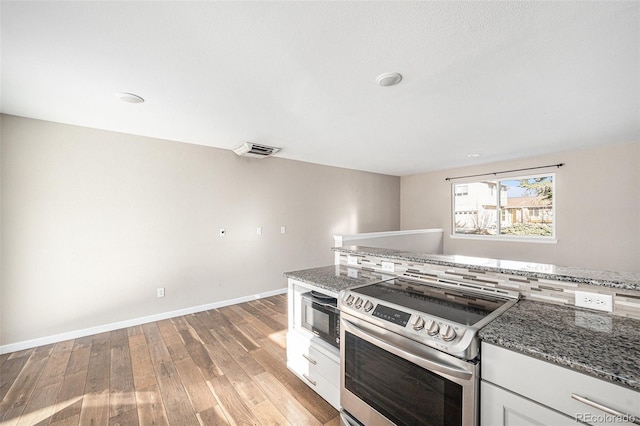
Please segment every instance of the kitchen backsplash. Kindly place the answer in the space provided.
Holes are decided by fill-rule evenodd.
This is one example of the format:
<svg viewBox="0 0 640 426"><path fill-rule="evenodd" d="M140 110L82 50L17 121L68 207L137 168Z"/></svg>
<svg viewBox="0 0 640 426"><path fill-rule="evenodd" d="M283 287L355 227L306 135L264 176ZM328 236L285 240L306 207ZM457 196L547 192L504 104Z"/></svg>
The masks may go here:
<svg viewBox="0 0 640 426"><path fill-rule="evenodd" d="M583 291L613 296L613 314L621 316L640 319L640 291L587 284L576 282L547 279L465 268L446 266L436 264L412 262L384 257L343 252L339 252L339 264L354 267L348 263L348 256L358 258L358 265L361 269L381 272L383 268L382 263L394 263L394 275L407 274L417 277L450 279L488 287L519 291L522 298L549 303L574 306L575 302L575 291Z"/></svg>

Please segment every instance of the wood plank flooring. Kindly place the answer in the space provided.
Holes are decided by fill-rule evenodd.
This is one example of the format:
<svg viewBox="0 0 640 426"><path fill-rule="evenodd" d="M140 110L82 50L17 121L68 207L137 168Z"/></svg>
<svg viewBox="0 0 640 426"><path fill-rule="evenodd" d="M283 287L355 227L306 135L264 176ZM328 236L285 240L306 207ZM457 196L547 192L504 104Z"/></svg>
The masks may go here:
<svg viewBox="0 0 640 426"><path fill-rule="evenodd" d="M176 425L339 425L338 412L287 369L285 346L287 311L286 294L254 301L12 353L0 355L0 426L19 425Z"/></svg>

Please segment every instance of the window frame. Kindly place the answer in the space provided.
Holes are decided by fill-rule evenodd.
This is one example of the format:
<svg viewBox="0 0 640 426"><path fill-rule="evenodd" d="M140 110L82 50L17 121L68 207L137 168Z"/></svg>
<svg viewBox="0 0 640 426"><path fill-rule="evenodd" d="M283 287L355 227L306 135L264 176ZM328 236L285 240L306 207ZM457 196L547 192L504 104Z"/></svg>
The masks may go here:
<svg viewBox="0 0 640 426"><path fill-rule="evenodd" d="M521 175L511 175L499 178L495 176L485 179L466 179L451 183L450 191L451 197L451 229L450 238L455 239L520 242L537 243L557 243L557 221L556 208L557 200L556 181L557 177L556 173L539 173L541 174ZM551 216L553 219L551 225L552 234L550 236L528 235L517 235L501 234L501 227L502 217L506 212L501 203L501 195L500 185L505 181L531 179L551 176L552 180L552 195ZM496 182L495 200L496 202L496 235L465 234L456 232L456 185L467 185L468 189L473 184L486 182L491 181Z"/></svg>

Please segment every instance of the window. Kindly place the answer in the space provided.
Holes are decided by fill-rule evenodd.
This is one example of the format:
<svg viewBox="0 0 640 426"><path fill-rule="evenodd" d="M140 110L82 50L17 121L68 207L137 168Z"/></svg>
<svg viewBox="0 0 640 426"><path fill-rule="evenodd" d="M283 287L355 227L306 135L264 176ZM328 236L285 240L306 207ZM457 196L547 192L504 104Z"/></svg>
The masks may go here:
<svg viewBox="0 0 640 426"><path fill-rule="evenodd" d="M555 238L554 206L555 202L555 174L505 178L501 180L493 179L452 185L453 201L453 223L454 235L494 236L502 236L506 238L549 239Z"/></svg>
<svg viewBox="0 0 640 426"><path fill-rule="evenodd" d="M455 190L455 195L458 196L464 196L468 195L468 186L466 185L456 185Z"/></svg>

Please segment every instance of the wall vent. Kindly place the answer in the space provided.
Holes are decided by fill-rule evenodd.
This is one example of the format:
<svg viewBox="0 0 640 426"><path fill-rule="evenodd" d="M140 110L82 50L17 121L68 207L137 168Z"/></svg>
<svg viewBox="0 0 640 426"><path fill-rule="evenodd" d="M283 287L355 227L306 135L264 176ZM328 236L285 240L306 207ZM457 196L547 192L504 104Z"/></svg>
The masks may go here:
<svg viewBox="0 0 640 426"><path fill-rule="evenodd" d="M238 155L242 156L258 158L264 158L269 156L279 151L281 149L279 148L247 142L232 150Z"/></svg>

